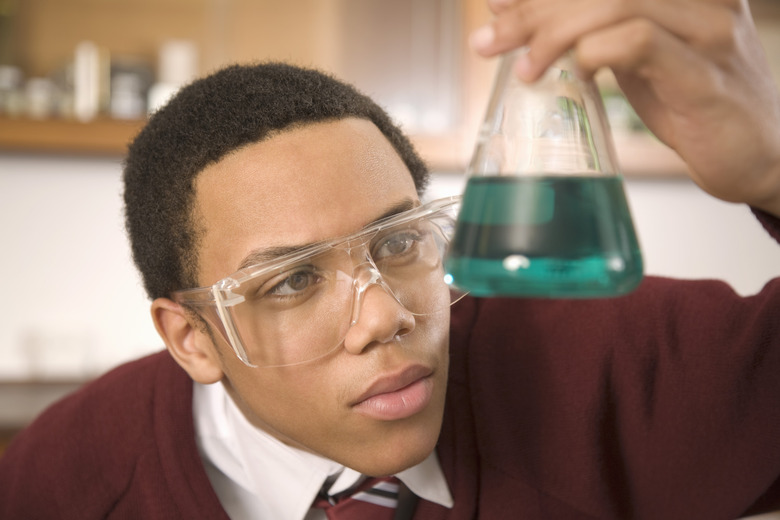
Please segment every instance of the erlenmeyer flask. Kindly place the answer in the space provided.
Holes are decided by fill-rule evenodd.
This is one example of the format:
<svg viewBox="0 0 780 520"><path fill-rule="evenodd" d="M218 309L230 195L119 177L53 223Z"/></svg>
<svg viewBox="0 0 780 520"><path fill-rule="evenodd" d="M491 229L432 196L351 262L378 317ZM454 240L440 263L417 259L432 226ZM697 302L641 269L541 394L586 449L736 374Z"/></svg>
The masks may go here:
<svg viewBox="0 0 780 520"><path fill-rule="evenodd" d="M612 139L600 95L593 81L584 81L576 76L570 54L562 57L535 83L527 84L517 79L513 71L514 63L522 49L503 57L470 165L467 172L468 177L454 237L450 247L446 268L452 284L477 296L524 296L566 298L589 298L622 295L634 289L644 276L642 258L614 153Z"/></svg>

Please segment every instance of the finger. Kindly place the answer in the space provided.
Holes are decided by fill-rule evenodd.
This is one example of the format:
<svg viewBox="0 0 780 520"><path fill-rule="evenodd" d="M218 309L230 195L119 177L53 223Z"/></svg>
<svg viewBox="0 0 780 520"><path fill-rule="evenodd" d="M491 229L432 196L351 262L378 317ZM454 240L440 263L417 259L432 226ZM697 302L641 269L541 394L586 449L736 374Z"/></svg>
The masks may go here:
<svg viewBox="0 0 780 520"><path fill-rule="evenodd" d="M663 2L656 0L638 2L634 1L601 2L597 0L584 0L577 3L572 11L565 16L558 14L541 25L527 43L531 49L529 53L529 74L534 77L540 74L559 56L569 48L577 45L578 41L598 32L631 20L643 21L664 31L697 48L715 47L721 39L726 40L731 38L733 11L718 5L698 1L678 0Z"/></svg>
<svg viewBox="0 0 780 520"><path fill-rule="evenodd" d="M506 10L511 8L522 0L487 0L488 7L493 14L499 14L506 11Z"/></svg>
<svg viewBox="0 0 780 520"><path fill-rule="evenodd" d="M632 74L640 77L647 81L663 81L667 79L679 82L684 82L708 79L702 76L708 68L702 52L678 36L643 18L633 18L624 22L587 35L579 40L574 49L575 60L580 71L587 75L592 75L599 69L607 67L623 74ZM689 85L698 90L698 85Z"/></svg>
<svg viewBox="0 0 780 520"><path fill-rule="evenodd" d="M716 47L722 39L731 37L735 6L739 7L739 0L717 0L717 3L686 0L613 0L609 1L597 0L549 0L543 4L533 1L518 5L506 14L495 19L492 24L493 30L489 48L494 51L502 52L519 44L529 46L527 74L526 80L534 80L566 50L576 45L579 40L591 34L634 18L647 20L697 47Z"/></svg>
<svg viewBox="0 0 780 520"><path fill-rule="evenodd" d="M549 19L556 8L554 1L540 0L523 0L511 2L504 7L492 21L474 32L470 35L469 42L472 49L479 54L486 57L491 57L522 46L539 26Z"/></svg>

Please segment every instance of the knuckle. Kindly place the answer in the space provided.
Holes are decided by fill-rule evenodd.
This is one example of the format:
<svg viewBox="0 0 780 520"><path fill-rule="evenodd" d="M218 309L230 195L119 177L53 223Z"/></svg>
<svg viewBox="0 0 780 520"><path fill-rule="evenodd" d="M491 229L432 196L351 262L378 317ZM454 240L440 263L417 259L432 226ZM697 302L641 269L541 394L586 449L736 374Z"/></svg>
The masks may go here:
<svg viewBox="0 0 780 520"><path fill-rule="evenodd" d="M645 19L635 19L630 22L625 33L627 38L626 47L633 50L634 54L643 55L647 54L656 46L658 35L658 29L656 25Z"/></svg>

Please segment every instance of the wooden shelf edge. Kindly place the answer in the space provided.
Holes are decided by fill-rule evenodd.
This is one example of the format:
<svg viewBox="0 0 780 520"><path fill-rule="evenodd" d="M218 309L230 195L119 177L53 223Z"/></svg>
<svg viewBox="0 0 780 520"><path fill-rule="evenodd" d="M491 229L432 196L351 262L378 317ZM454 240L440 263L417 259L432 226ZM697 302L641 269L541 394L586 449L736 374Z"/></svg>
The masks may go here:
<svg viewBox="0 0 780 520"><path fill-rule="evenodd" d="M682 159L672 150L648 134L642 133L614 135L616 153L621 172L626 178L682 178L687 176L688 168ZM467 143L462 134L453 134L444 136L412 136L413 143L432 171L444 173L465 173L474 143Z"/></svg>
<svg viewBox="0 0 780 520"><path fill-rule="evenodd" d="M126 153L127 145L144 125L146 120L120 120L101 118L86 122L61 119L39 120L20 118L5 118L0 118L0 149L8 151L33 152L53 152L71 154L122 156Z"/></svg>
<svg viewBox="0 0 780 520"><path fill-rule="evenodd" d="M126 121L103 118L84 123L73 120L40 120L0 117L0 150L22 152L79 154L83 155L124 156L129 143L145 124L145 120ZM685 176L688 170L685 164L674 151L646 134L617 134L615 138L615 147L621 169L625 177L656 177L669 178ZM432 171L447 172L465 172L473 145L462 130L443 135L412 135L411 140Z"/></svg>

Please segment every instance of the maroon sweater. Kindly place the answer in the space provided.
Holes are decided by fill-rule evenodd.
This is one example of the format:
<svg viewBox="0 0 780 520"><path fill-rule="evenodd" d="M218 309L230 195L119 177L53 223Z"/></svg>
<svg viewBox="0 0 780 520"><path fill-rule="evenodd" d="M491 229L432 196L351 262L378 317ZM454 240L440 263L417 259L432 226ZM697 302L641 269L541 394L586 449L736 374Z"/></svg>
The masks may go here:
<svg viewBox="0 0 780 520"><path fill-rule="evenodd" d="M616 299L585 301L468 298L453 307L450 384L438 454L456 503L452 511L423 500L416 510L416 520L485 519L733 519L746 514L780 508L780 280L772 281L758 295L741 298L723 283L712 281L684 282L648 277L634 294ZM53 406L16 438L0 462L0 519L227 519L208 480L197 451L192 416L192 382L164 351L118 368Z"/></svg>

